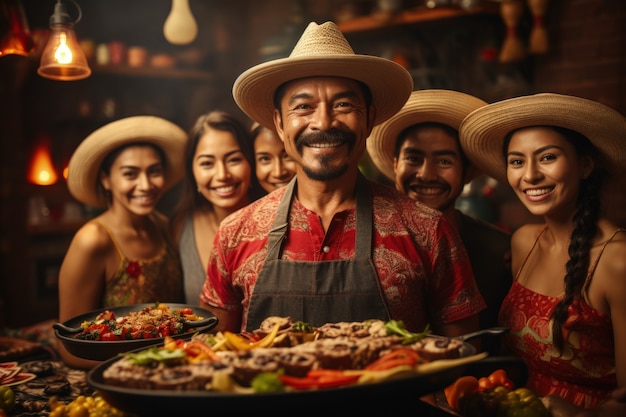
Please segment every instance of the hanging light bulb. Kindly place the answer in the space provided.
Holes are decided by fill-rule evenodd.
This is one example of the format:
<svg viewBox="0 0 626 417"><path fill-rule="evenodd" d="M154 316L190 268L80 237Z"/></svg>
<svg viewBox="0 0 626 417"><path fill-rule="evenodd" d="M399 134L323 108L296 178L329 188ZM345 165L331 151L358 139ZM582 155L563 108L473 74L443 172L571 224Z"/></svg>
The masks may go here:
<svg viewBox="0 0 626 417"><path fill-rule="evenodd" d="M191 43L197 36L198 29L196 21L190 9L188 0L172 0L172 6L169 14L164 24L163 31L165 37L167 41L173 44L182 45Z"/></svg>
<svg viewBox="0 0 626 417"><path fill-rule="evenodd" d="M50 18L50 27L51 31L46 45L43 50L40 65L38 69L38 74L43 77L54 80L67 81L84 79L90 76L91 70L88 65L85 55L78 42L73 29L74 24L80 20L82 16L82 11L76 2L72 0L78 10L79 15L76 21L73 21L67 11L66 7L61 0L57 0L54 12Z"/></svg>

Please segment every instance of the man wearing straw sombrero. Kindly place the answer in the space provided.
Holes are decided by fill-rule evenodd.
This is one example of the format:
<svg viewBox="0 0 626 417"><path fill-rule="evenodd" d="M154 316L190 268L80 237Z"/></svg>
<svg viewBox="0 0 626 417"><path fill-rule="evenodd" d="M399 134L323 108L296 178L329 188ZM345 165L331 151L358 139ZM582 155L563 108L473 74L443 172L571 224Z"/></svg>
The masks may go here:
<svg viewBox="0 0 626 417"><path fill-rule="evenodd" d="M462 92L439 89L413 91L403 108L385 122L375 126L367 143L367 150L375 166L390 180L394 183L396 188L410 197L442 212L460 236L468 253L478 287L487 304L487 308L480 312L480 328L496 327L500 305L511 284L510 259L510 234L494 225L473 217L456 208L457 200L462 193L465 185L481 174L462 151L458 135L458 129L462 121L470 112L488 104L482 100ZM494 338L482 342L482 348L492 353L499 353L500 339Z"/></svg>
<svg viewBox="0 0 626 417"><path fill-rule="evenodd" d="M287 186L275 191L228 217L221 223L209 261L208 276L201 295L202 305L212 311L220 320L217 330L243 331L257 329L266 317L281 316L318 326L330 322L397 319L413 332L423 331L428 324L435 333L452 336L478 329L478 312L486 306L474 282L466 251L441 213L414 201L390 187L368 181L359 171L358 164L373 126L386 120L401 108L409 96L413 86L410 74L396 63L382 58L355 54L335 24L328 22L321 25L310 23L289 57L260 64L242 73L232 86L234 99L243 111L260 124L276 130L289 154L297 163L297 175Z"/></svg>

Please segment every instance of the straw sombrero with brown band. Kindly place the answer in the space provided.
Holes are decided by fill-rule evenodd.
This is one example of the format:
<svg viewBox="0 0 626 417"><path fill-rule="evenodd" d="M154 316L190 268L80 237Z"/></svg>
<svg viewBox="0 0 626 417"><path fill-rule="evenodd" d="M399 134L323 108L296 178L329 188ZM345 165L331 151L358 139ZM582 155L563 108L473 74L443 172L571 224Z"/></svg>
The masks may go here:
<svg viewBox="0 0 626 417"><path fill-rule="evenodd" d="M274 129L273 117L275 92L282 84L299 78L327 76L343 77L360 81L370 88L372 96L372 102L376 109L375 124L381 123L399 110L406 101L413 88L413 80L408 71L400 65L390 60L380 57L355 54L351 47L336 25L332 21L319 25L312 21L305 30L289 57L270 61L257 65L243 72L235 81L233 87L233 98L238 105L249 117L270 129Z"/></svg>
<svg viewBox="0 0 626 417"><path fill-rule="evenodd" d="M70 193L78 200L87 205L98 208L103 208L107 206L106 196L100 191L99 182L99 174L102 162L107 155L121 146L133 143L149 143L162 149L166 159L165 176L165 189L172 187L181 179L184 173L184 164L183 153L187 137L186 132L174 123L156 116L134 116L114 121L101 127L93 132L81 142L74 152L69 162L67 183Z"/></svg>
<svg viewBox="0 0 626 417"><path fill-rule="evenodd" d="M505 159L503 155L503 142L507 134L516 129L534 126L557 126L575 131L587 137L599 151L602 159L600 163L612 177L624 172L626 164L626 118L618 112L602 104L588 99L551 93L538 94L513 98L493 103L472 112L462 123L459 130L461 144L468 157L486 174L502 182L507 183Z"/></svg>
<svg viewBox="0 0 626 417"><path fill-rule="evenodd" d="M393 164L397 139L401 132L410 126L426 122L434 122L444 124L458 130L462 121L469 113L488 104L484 101L471 95L455 91L435 89L413 91L407 102L398 112L385 122L375 127L367 141L367 150L375 166L387 177L392 180L395 178ZM479 174L478 170L469 180Z"/></svg>

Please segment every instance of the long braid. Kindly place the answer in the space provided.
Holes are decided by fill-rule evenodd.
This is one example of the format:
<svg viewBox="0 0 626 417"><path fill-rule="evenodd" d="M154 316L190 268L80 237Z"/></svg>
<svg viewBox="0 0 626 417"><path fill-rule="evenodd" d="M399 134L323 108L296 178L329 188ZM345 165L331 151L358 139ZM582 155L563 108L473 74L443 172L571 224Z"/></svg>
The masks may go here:
<svg viewBox="0 0 626 417"><path fill-rule="evenodd" d="M566 274L564 278L565 288L565 294L563 298L556 306L552 316L553 320L552 329L554 345L561 352L565 342L563 338L562 327L568 316L568 309L574 300L582 296L583 289L588 273L590 262L590 250L593 239L598 230L597 221L600 215L600 199L599 192L601 184L600 176L594 172L585 180L581 181L581 188L578 199L578 209L573 218L574 226L571 236L571 241L568 249L569 259L566 264Z"/></svg>
<svg viewBox="0 0 626 417"><path fill-rule="evenodd" d="M567 319L569 306L577 299L583 296L590 263L590 252L598 227L597 223L600 216L600 194L602 183L601 169L597 166L586 179L580 181L580 190L577 201L577 210L573 218L574 225L568 250L569 259L566 264L566 273L564 278L565 292L563 299L558 302L552 315L553 321L552 327L553 341L556 348L562 352L565 342L563 335L562 328ZM554 128L573 143L579 155L593 155L595 151L589 141L583 136L575 132L559 128Z"/></svg>

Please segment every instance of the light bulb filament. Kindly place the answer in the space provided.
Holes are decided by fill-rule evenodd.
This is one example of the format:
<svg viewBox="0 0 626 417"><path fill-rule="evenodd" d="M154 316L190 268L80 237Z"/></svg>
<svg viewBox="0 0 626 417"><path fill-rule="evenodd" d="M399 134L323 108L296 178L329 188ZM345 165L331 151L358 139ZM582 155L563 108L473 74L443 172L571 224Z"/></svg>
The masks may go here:
<svg viewBox="0 0 626 417"><path fill-rule="evenodd" d="M67 43L67 37L65 32L61 32L59 36L59 44L54 55L56 61L60 64L68 64L72 62L72 52Z"/></svg>

